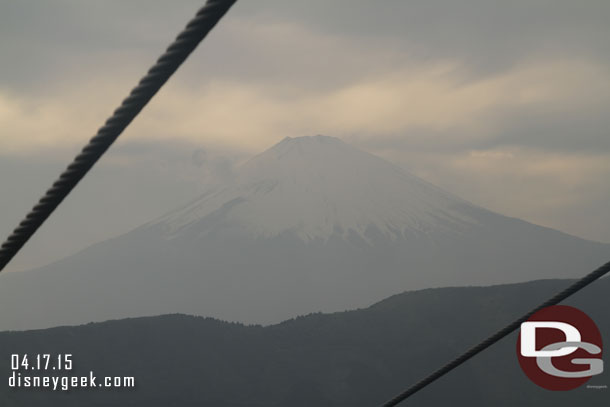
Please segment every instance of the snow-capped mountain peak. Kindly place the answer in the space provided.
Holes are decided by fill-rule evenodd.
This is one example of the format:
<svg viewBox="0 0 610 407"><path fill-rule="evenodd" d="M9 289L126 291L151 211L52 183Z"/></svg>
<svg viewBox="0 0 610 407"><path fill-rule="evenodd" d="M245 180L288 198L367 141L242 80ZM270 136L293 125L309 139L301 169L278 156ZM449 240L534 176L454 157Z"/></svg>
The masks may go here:
<svg viewBox="0 0 610 407"><path fill-rule="evenodd" d="M202 222L206 217L222 212L222 216L217 216L214 226L219 227L221 223L240 233L268 237L290 232L306 240L318 238L326 239L334 233L344 235L355 233L363 237L368 228L374 228L389 236L402 235L405 231L424 232L475 221L458 208L470 204L429 184L406 171L382 159L353 147L337 138L319 135L284 139L272 147L244 163L238 170L236 178L233 182L209 192L185 207L164 217L159 223L163 224L169 236L177 236L181 231L199 229L198 233L208 233L210 222Z"/></svg>
<svg viewBox="0 0 610 407"><path fill-rule="evenodd" d="M128 317L180 312L249 323L268 324L316 311L337 311L361 307L405 290L442 286L508 283L535 279L575 277L607 260L610 245L587 241L517 219L506 217L473 205L435 187L392 164L331 137L316 136L285 139L242 165L232 182L210 190L200 198L166 216L38 270L1 275L0 329L36 328Z"/></svg>

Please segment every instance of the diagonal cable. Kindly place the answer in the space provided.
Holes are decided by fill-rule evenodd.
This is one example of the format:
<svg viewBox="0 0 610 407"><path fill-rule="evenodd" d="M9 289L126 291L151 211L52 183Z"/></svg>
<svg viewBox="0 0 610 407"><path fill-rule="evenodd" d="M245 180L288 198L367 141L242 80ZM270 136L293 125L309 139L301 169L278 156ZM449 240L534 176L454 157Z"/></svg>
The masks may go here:
<svg viewBox="0 0 610 407"><path fill-rule="evenodd" d="M0 272L4 268L112 144L218 22L237 0L208 0L132 91L67 168L0 247ZM382 406L390 407L398 404L497 342L515 330L534 313L543 308L557 304L586 286L610 272L610 261L515 321L430 375L387 402Z"/></svg>
<svg viewBox="0 0 610 407"><path fill-rule="evenodd" d="M0 272L6 266L58 206L139 113L219 21L237 0L208 0L141 80L73 161L0 247Z"/></svg>
<svg viewBox="0 0 610 407"><path fill-rule="evenodd" d="M610 272L610 261L576 282L537 307L505 327L477 345L473 347L455 359L404 391L382 405L384 407L392 407L397 405L451 371L494 344L520 327L521 323L527 321L530 316L542 309L559 303L588 285Z"/></svg>

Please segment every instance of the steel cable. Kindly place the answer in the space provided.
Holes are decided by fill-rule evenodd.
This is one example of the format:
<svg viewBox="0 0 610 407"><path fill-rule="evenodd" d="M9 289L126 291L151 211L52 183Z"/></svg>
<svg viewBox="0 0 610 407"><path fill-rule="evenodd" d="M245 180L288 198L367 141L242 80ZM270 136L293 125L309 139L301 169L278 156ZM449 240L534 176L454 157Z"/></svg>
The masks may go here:
<svg viewBox="0 0 610 407"><path fill-rule="evenodd" d="M208 0L166 50L95 135L39 201L0 247L0 272L4 268L92 167L178 68L237 0Z"/></svg>
<svg viewBox="0 0 610 407"><path fill-rule="evenodd" d="M208 0L132 91L67 168L0 247L0 272L5 267L100 158L205 37L237 0ZM557 304L591 283L610 272L610 261L507 326L387 402L382 405L388 407L395 406L467 361L514 331L533 314L543 308Z"/></svg>
<svg viewBox="0 0 610 407"><path fill-rule="evenodd" d="M588 285L610 272L610 261L571 285L545 302L489 337L477 345L468 350L463 354L396 396L382 405L384 407L391 407L397 405L451 371L486 349L514 331L533 314L542 309L559 303Z"/></svg>

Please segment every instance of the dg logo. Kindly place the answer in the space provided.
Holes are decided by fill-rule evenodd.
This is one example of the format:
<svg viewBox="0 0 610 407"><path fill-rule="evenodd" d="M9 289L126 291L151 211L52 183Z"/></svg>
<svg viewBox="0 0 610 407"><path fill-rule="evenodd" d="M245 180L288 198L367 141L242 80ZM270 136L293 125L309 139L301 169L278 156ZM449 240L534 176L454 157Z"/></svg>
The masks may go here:
<svg viewBox="0 0 610 407"><path fill-rule="evenodd" d="M527 322L522 323L519 337L517 343L517 354L520 365L525 374L536 384L548 390L570 390L581 386L593 376L603 372L602 348L602 340L600 332L594 321L583 312L573 307L567 306L551 306L538 311L529 318Z"/></svg>

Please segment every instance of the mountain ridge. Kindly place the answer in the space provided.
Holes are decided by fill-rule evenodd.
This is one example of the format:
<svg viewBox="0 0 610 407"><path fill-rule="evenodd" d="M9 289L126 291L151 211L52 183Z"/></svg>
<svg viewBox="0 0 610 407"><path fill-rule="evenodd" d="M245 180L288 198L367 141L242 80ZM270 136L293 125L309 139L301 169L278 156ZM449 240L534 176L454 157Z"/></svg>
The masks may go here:
<svg viewBox="0 0 610 407"><path fill-rule="evenodd" d="M401 291L432 287L513 283L537 279L578 277L605 262L610 250L609 244L592 242L483 209L443 191L385 161L334 138L316 137L300 139L286 139L250 160L234 181L220 186L194 202L120 236L98 243L72 256L36 270L0 275L0 329L44 328L59 325L177 312L266 325L311 312L329 312L363 307Z"/></svg>
<svg viewBox="0 0 610 407"><path fill-rule="evenodd" d="M546 299L571 284L572 280L545 280L500 286L436 288L401 293L366 308L328 314L309 314L265 327L219 321L211 318L182 315L165 315L21 332L0 332L0 362L8 366L11 353L72 353L74 361L74 375L85 374L135 376L136 390L58 393L0 388L0 404L9 407L64 407L90 405L148 407L170 405L228 406L253 405L278 406L363 406L378 405ZM568 392L550 392L536 386L522 373L517 361L515 332L409 400L409 404L418 407L444 405L545 407L582 405L600 407L608 405L607 390L591 390L584 387ZM587 313L597 324L604 337L610 334L610 320L606 311L610 279L602 279L567 300L564 304L575 306ZM589 385L607 384L610 371L591 379Z"/></svg>

